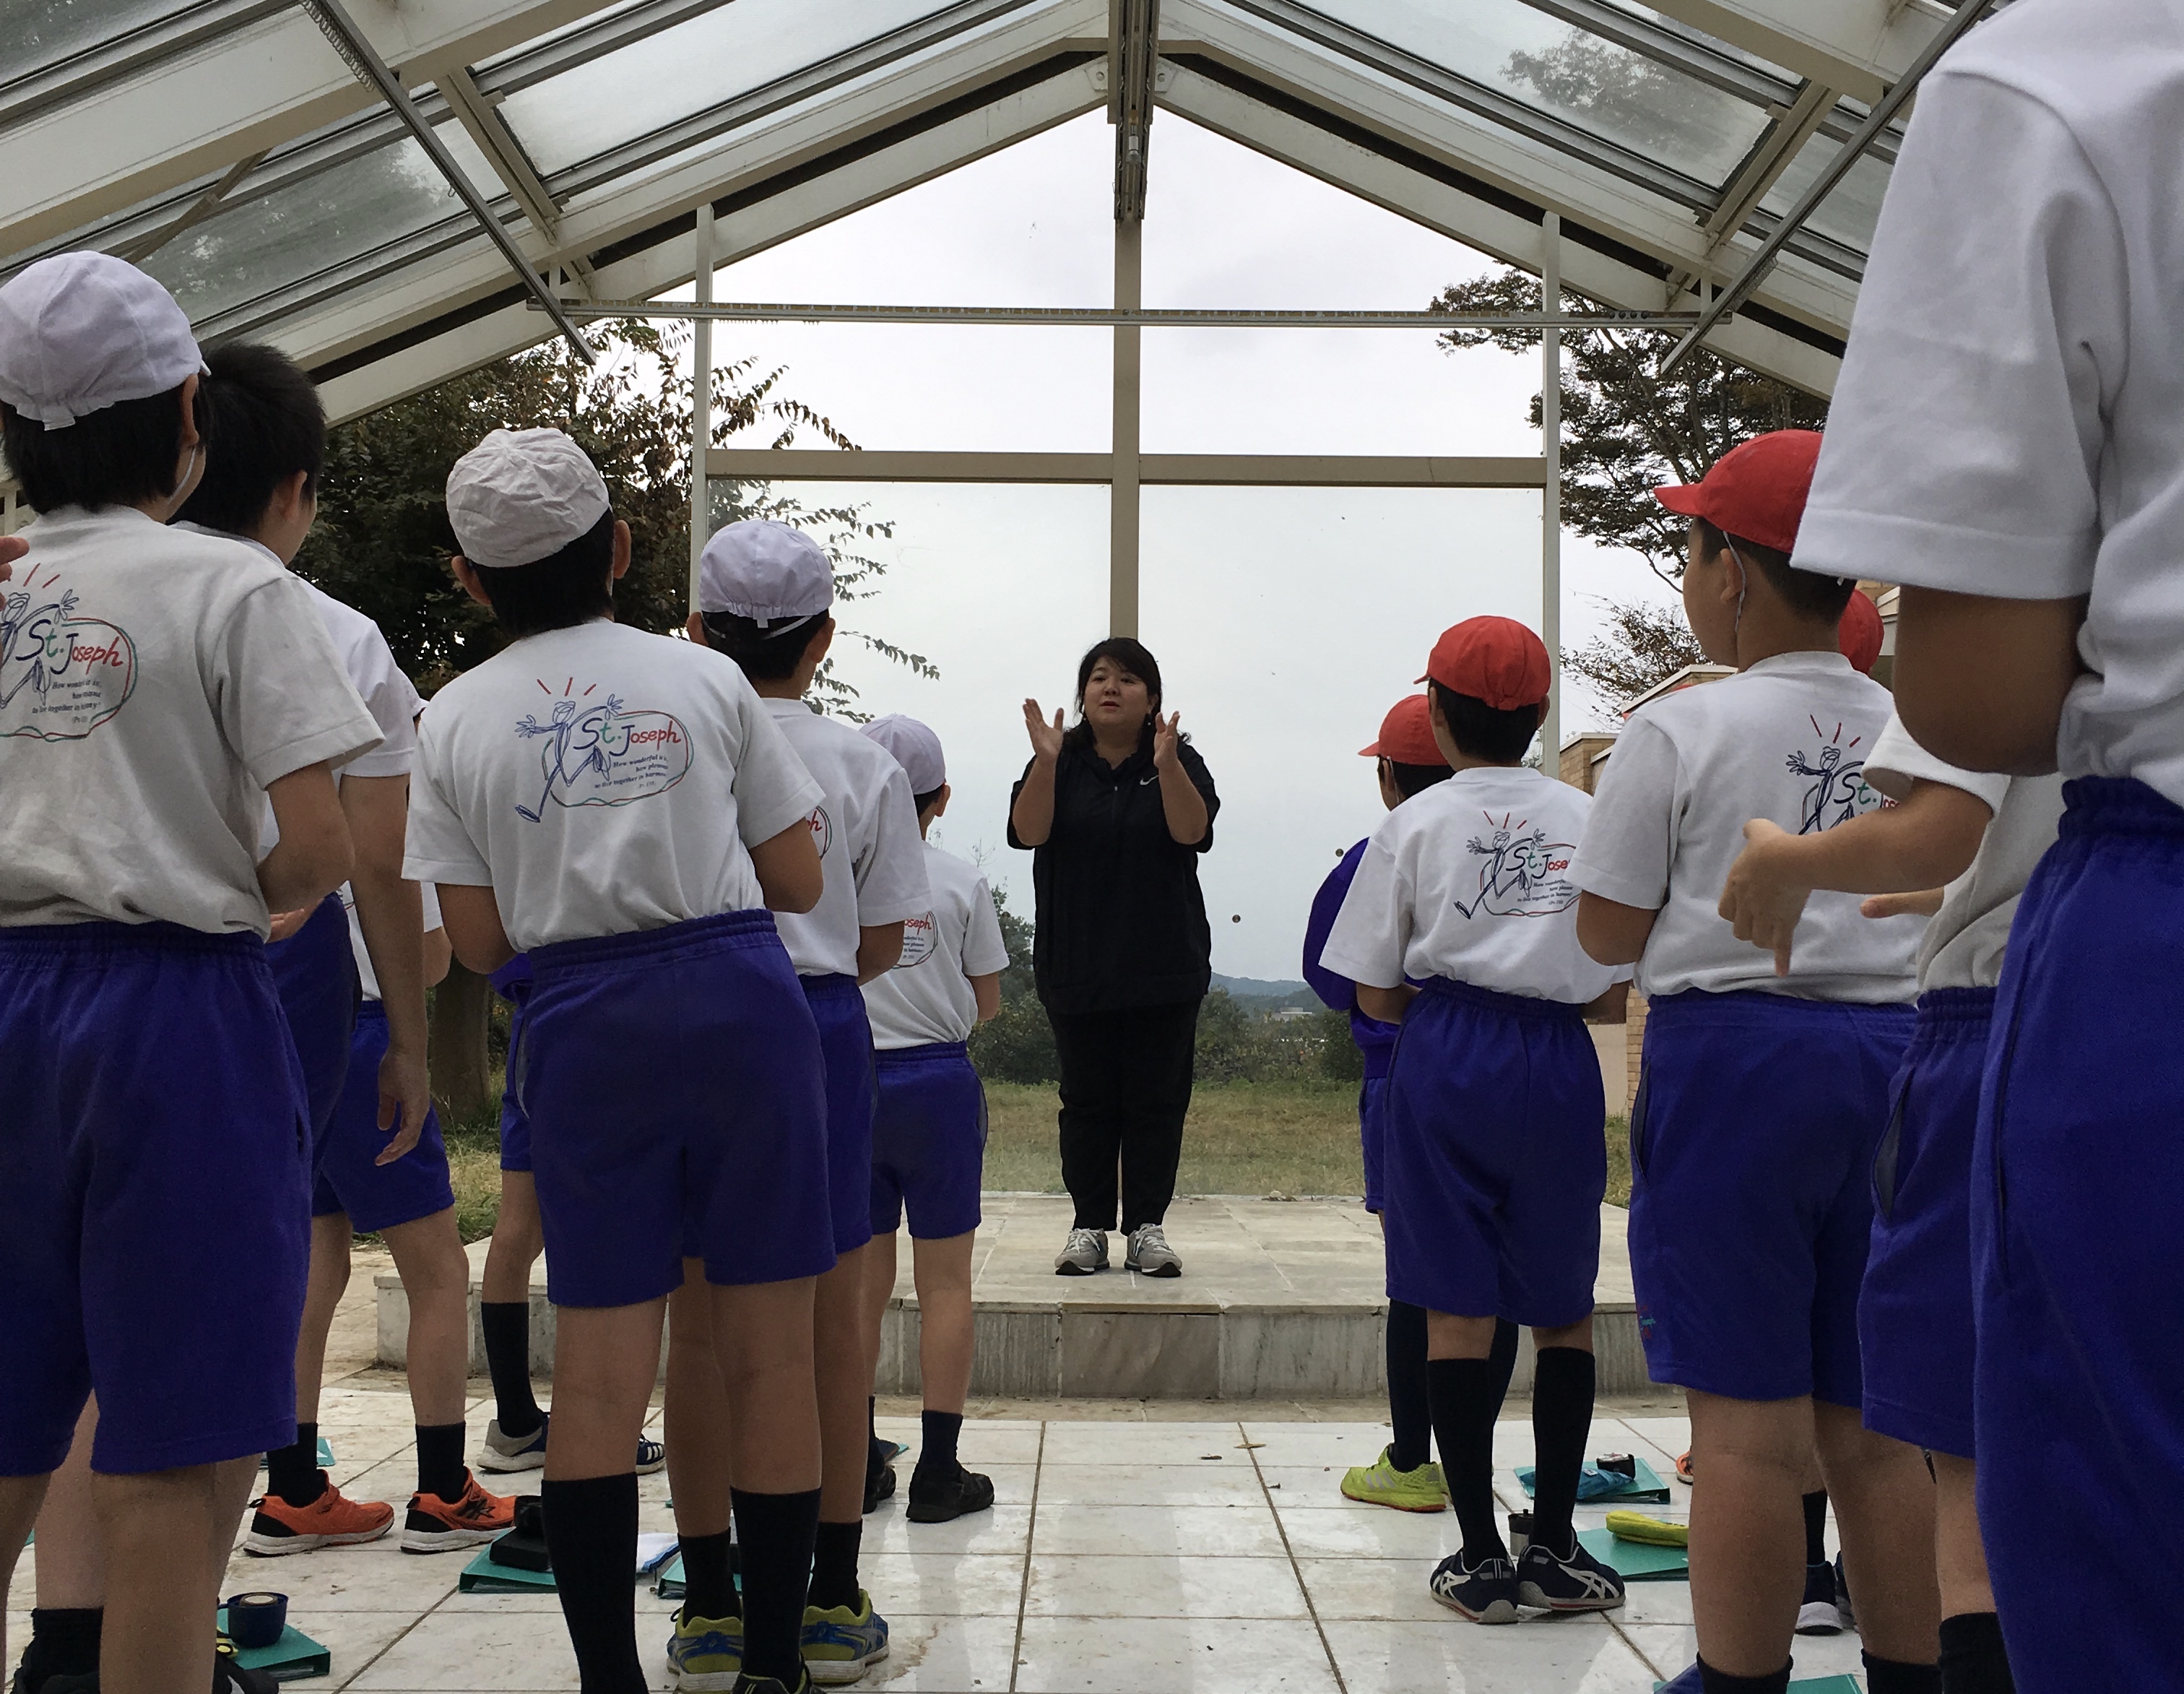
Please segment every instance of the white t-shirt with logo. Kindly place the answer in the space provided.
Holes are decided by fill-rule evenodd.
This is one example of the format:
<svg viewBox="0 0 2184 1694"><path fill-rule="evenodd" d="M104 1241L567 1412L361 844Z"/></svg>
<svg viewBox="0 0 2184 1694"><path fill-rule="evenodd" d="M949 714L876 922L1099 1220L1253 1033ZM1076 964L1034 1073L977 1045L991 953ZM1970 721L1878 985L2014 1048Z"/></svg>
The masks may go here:
<svg viewBox="0 0 2184 1694"><path fill-rule="evenodd" d="M2045 600L2091 595L2077 649L2086 666L2062 711L2057 751L2063 776L2135 777L2184 804L2184 14L2171 0L2074 0L2014 6L1971 32L1921 83L1916 114L1890 178L1796 553L1798 566L1983 596Z"/></svg>
<svg viewBox="0 0 2184 1694"><path fill-rule="evenodd" d="M1583 791L1527 766L1468 768L1407 800L1385 816L1371 836L1319 961L1323 969L1383 989L1437 976L1518 996L1582 1004L1596 999L1628 972L1596 964L1581 950L1575 934L1576 888L1569 866L1592 801Z"/></svg>
<svg viewBox="0 0 2184 1694"><path fill-rule="evenodd" d="M1992 816L1971 867L1947 887L1941 909L1928 921L1916 960L1920 989L1996 987L1998 984L2008 935L2020 895L2037 861L2055 839L2064 807L2059 775L2021 778L1964 772L1933 757L1916 743L1893 715L1868 761L1867 775L1873 786L1893 800L1904 799L1914 777L1945 784L1976 796L1987 805Z"/></svg>
<svg viewBox="0 0 2184 1694"><path fill-rule="evenodd" d="M1903 1002L1917 992L1914 961L1925 922L1916 916L1866 920L1855 894L1814 891L1798 928L1790 977L1774 976L1772 954L1737 938L1718 909L1727 874L1745 845L1744 824L1766 818L1793 834L1814 833L1879 807L1882 796L1863 779L1864 766L1893 710L1888 690L1855 671L1839 652L1792 652L1762 660L1737 675L1672 694L1643 706L1625 724L1606 764L1573 874L1579 887L1614 902L1659 913L1636 968L1635 986L1649 998L1693 989L1718 993L1749 989L1857 1003Z"/></svg>
<svg viewBox="0 0 2184 1694"><path fill-rule="evenodd" d="M348 680L304 584L265 555L231 539L176 531L129 507L89 513L72 507L38 519L25 533L31 549L0 590L0 926L164 920L200 931L269 933L269 915L256 879L257 848L269 784L311 764L348 761L377 746L382 734Z"/></svg>
<svg viewBox="0 0 2184 1694"><path fill-rule="evenodd" d="M344 883L339 892L348 923L353 953L365 1000L379 1001L382 997L365 943L351 885ZM422 931L426 936L443 927L443 920L435 885L427 881L420 884L423 912Z"/></svg>
<svg viewBox="0 0 2184 1694"><path fill-rule="evenodd" d="M637 932L764 905L749 850L787 829L819 805L822 792L789 748L738 666L705 647L600 621L525 638L443 687L425 708L411 796L404 876L415 881L492 888L510 944L520 951L564 940Z"/></svg>
<svg viewBox="0 0 2184 1694"><path fill-rule="evenodd" d="M922 916L930 905L924 850L907 777L893 755L843 722L824 716L798 700L768 699L762 705L824 792L809 821L822 855L825 886L819 903L808 913L780 915L778 927L800 975L855 975L860 930Z"/></svg>
<svg viewBox="0 0 2184 1694"><path fill-rule="evenodd" d="M988 881L976 867L926 842L922 852L932 897L929 909L905 921L902 956L896 967L863 985L876 1049L883 1050L967 1040L978 1025L976 998L970 978L999 973L1008 967L1008 956Z"/></svg>

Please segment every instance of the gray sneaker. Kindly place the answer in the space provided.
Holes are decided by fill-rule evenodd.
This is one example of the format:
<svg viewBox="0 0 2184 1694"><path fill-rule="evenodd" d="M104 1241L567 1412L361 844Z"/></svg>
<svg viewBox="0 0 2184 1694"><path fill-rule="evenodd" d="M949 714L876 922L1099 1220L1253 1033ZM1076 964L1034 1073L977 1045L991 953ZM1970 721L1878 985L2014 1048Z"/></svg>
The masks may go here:
<svg viewBox="0 0 2184 1694"><path fill-rule="evenodd" d="M1054 1262L1056 1275L1078 1276L1089 1275L1109 1268L1106 1232L1077 1227L1072 1229L1062 1251Z"/></svg>
<svg viewBox="0 0 2184 1694"><path fill-rule="evenodd" d="M1148 1223L1130 1233L1126 1257L1126 1269L1148 1276L1172 1278L1181 1275L1180 1257L1167 1245L1162 1226Z"/></svg>

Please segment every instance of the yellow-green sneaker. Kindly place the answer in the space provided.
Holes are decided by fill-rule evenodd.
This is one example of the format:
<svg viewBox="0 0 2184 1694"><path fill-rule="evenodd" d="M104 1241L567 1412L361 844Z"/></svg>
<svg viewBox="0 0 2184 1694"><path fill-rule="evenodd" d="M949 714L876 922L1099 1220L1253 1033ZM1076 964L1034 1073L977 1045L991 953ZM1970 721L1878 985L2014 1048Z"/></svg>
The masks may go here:
<svg viewBox="0 0 2184 1694"><path fill-rule="evenodd" d="M1352 1468L1345 1472L1340 1491L1350 1499L1414 1513L1439 1513L1447 1508L1447 1494L1440 1467L1431 1460L1408 1472L1396 1468L1389 1446L1371 1466Z"/></svg>
<svg viewBox="0 0 2184 1694"><path fill-rule="evenodd" d="M678 1609L667 1650L671 1687L688 1694L731 1694L739 1679L744 1653L744 1619L740 1617L722 1619L691 1618Z"/></svg>
<svg viewBox="0 0 2184 1694"><path fill-rule="evenodd" d="M844 1606L824 1610L812 1606L805 1608L801 1636L801 1654L812 1681L824 1685L844 1684L856 1681L868 1667L889 1655L889 1625L875 1611L868 1592L860 1589L856 1610Z"/></svg>

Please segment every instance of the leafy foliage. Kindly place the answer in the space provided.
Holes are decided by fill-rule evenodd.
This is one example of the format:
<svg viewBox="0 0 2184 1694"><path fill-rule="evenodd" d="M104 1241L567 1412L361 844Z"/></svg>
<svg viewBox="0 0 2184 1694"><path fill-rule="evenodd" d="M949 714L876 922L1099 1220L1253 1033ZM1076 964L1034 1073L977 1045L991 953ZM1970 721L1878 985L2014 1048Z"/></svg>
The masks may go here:
<svg viewBox="0 0 2184 1694"><path fill-rule="evenodd" d="M968 1043L971 1059L981 1077L989 1081L1034 1084L1051 1082L1058 1078L1058 1057L1050 1023L1037 995L1034 978L1032 923L1011 909L1005 892L997 889L993 894L1009 961L1000 978L1001 1007L999 1015L974 1031Z"/></svg>
<svg viewBox="0 0 2184 1694"><path fill-rule="evenodd" d="M1680 611L1649 603L1602 600L1612 633L1596 637L1582 649L1563 655L1563 670L1591 683L1605 698L1620 707L1681 670L1704 662L1704 656Z"/></svg>

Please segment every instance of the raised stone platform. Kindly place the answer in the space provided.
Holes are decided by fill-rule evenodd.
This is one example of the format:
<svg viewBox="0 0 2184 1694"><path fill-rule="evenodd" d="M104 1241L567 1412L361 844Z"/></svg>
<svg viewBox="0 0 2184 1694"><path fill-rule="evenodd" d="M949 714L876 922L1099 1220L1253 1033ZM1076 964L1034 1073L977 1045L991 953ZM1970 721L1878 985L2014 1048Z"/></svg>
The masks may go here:
<svg viewBox="0 0 2184 1694"><path fill-rule="evenodd" d="M1110 1238L1117 1268L1090 1278L1056 1278L1051 1262L1071 1224L1070 1202L1060 1195L987 1195L975 1255L976 1395L1031 1397L1261 1400L1370 1397L1383 1391L1385 1296L1379 1224L1355 1200L1326 1199L1282 1201L1218 1195L1179 1200L1170 1208L1166 1229L1186 1268L1178 1279L1145 1279L1120 1269L1123 1238ZM1622 1209L1604 1206L1595 1335L1602 1394L1639 1394L1649 1386L1638 1336ZM906 1240L883 1333L876 1389L883 1395L916 1392L918 1315ZM379 1362L404 1364L409 1308L398 1278L387 1272L376 1277ZM532 1357L541 1375L550 1373L553 1323L542 1265L531 1289ZM475 1308L485 1245L473 1245L473 1371L484 1368ZM1528 1387L1532 1361L1527 1336L1514 1386Z"/></svg>

